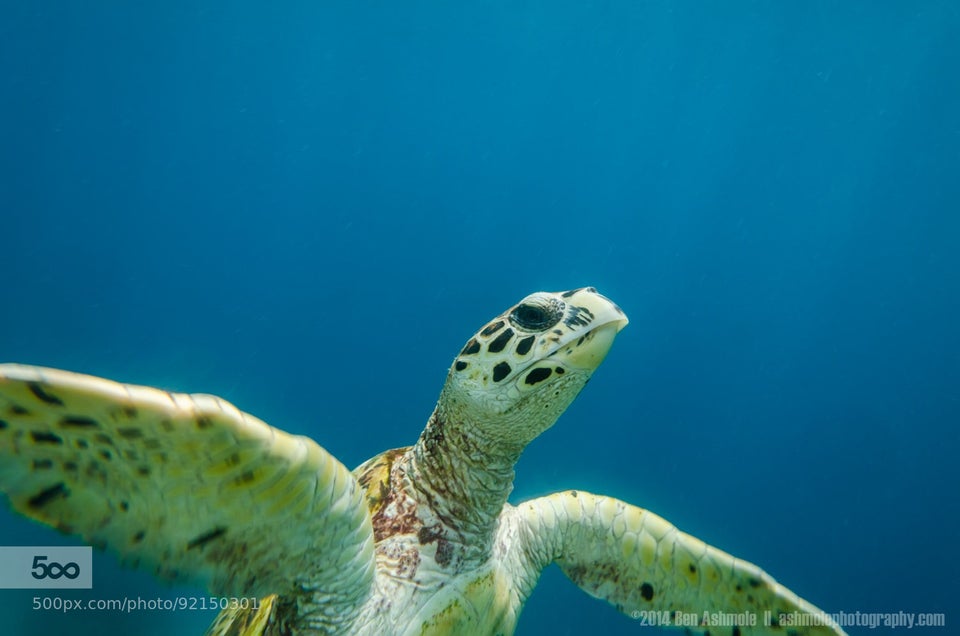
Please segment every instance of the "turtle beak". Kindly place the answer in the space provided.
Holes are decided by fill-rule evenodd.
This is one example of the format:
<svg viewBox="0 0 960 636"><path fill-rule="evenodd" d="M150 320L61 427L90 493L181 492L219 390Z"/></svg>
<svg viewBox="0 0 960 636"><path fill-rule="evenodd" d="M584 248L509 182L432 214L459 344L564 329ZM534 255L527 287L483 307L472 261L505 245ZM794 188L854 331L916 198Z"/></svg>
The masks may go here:
<svg viewBox="0 0 960 636"><path fill-rule="evenodd" d="M617 334L627 323L626 319L607 323L590 331L582 344L576 347L566 358L565 363L569 366L583 370L592 371L600 365L611 348Z"/></svg>
<svg viewBox="0 0 960 636"><path fill-rule="evenodd" d="M576 341L578 343L571 352L564 357L564 362L571 367L586 371L593 371L602 363L610 349L616 336L629 322L624 312L614 303L600 294L594 291L585 298L577 297L577 304L589 309L594 317L590 330Z"/></svg>

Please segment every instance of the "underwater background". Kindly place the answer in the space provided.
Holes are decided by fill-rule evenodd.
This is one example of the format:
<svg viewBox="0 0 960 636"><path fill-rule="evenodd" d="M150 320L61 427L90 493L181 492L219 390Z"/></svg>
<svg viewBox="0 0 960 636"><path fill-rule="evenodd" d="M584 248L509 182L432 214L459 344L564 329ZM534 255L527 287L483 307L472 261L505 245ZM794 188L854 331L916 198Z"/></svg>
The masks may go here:
<svg viewBox="0 0 960 636"><path fill-rule="evenodd" d="M594 285L632 318L591 383L556 426L530 445L518 466L513 502L569 487L607 494L653 510L691 534L756 564L828 612L943 612L948 626L921 633L952 633L959 621L960 440L960 10L952 1L406 3L99 2L3 3L0 12L0 360L59 367L173 390L216 393L279 428L311 436L349 466L417 439L455 354L480 325L530 292ZM174 598L203 591L162 585L97 553L92 591L0 591L0 632L96 634L107 628L142 634L203 633L214 612L72 613L32 611L33 596ZM546 571L520 619L518 634L658 634L582 593L554 567ZM81 544L9 513L0 509L0 545Z"/></svg>

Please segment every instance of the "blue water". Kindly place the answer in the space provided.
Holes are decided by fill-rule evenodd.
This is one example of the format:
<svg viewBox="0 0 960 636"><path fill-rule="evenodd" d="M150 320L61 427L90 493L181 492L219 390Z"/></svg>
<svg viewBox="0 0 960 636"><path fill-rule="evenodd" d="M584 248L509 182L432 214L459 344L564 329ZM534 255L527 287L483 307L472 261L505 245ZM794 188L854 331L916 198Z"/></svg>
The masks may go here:
<svg viewBox="0 0 960 636"><path fill-rule="evenodd" d="M960 11L953 2L677 3L673 2L343 3L201 2L4 3L0 17L0 359L72 369L137 383L219 394L283 429L311 435L348 465L417 438L455 353L478 326L531 291L595 285L632 317L602 369L557 425L530 446L518 467L514 501L569 487L609 494L652 509L694 535L753 562L828 611L945 612L949 634L960 620L957 539L960 436L960 43ZM98 633L104 626L143 634L202 633L213 613L58 614L30 609L34 592L0 591L0 624L11 634ZM525 608L518 634L652 633L576 588L552 567ZM200 590L164 587L102 555L95 560L95 588L70 598L175 597ZM72 542L2 510L0 545Z"/></svg>

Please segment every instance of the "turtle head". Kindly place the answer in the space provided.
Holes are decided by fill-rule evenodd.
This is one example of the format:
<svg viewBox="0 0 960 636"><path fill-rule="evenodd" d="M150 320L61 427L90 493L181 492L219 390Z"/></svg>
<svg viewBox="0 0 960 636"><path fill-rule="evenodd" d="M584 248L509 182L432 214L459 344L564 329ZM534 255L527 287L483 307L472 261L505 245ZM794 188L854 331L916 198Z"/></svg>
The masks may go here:
<svg viewBox="0 0 960 636"><path fill-rule="evenodd" d="M519 450L552 425L575 398L607 354L616 335L628 322L622 310L590 286L565 292L538 292L528 296L486 325L468 341L452 365L437 408L448 420L466 427L472 437Z"/></svg>

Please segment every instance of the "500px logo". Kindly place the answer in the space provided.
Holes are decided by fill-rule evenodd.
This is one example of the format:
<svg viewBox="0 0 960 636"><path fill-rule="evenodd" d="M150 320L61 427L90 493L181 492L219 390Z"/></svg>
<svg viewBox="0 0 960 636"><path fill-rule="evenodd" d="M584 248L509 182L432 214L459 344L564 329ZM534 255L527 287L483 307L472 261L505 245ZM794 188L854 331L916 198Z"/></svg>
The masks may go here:
<svg viewBox="0 0 960 636"><path fill-rule="evenodd" d="M36 579L43 579L47 578L58 579L65 575L69 579L76 579L80 573L80 566L75 562L69 562L65 564L61 564L57 562L43 563L49 558L46 556L39 556L35 555L33 561L33 567L30 574Z"/></svg>
<svg viewBox="0 0 960 636"><path fill-rule="evenodd" d="M0 547L0 589L92 589L92 548L88 546L75 547L67 546L25 546L23 547Z"/></svg>

